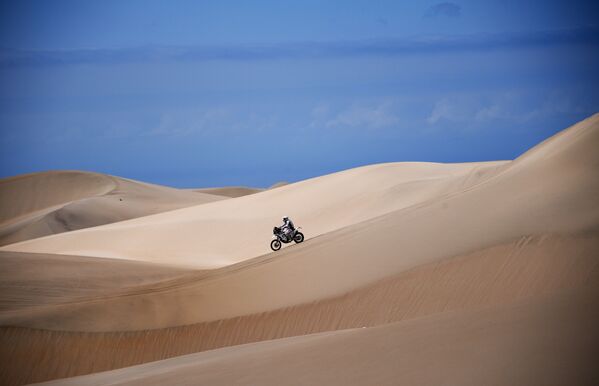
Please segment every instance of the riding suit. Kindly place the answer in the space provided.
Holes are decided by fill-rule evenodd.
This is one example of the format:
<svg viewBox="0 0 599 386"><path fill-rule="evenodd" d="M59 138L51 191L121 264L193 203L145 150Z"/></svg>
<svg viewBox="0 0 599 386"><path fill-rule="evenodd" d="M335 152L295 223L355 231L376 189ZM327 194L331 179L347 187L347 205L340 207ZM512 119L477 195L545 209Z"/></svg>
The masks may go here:
<svg viewBox="0 0 599 386"><path fill-rule="evenodd" d="M293 223L290 218L285 217L283 220L284 222L281 228L282 233L286 236L288 240L291 240L292 235L295 230L295 228Z"/></svg>

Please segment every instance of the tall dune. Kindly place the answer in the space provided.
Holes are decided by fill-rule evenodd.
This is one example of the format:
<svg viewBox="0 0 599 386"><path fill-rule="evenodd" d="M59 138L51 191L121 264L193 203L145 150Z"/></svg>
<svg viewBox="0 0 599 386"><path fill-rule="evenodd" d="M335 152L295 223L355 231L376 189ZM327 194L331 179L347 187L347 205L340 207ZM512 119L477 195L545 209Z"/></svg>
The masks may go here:
<svg viewBox="0 0 599 386"><path fill-rule="evenodd" d="M416 213L418 223L430 222L430 216L422 214L432 212L444 218L440 231L453 222L450 216L462 216L457 224L477 228L482 216L504 218L505 224L493 223L489 236L497 240L540 231L560 231L567 227L569 218L576 222L593 221L599 214L590 194L599 191L596 175L597 116L593 116L533 149L512 163L450 164L403 163L373 165L308 180L236 199L183 209L95 228L12 245L5 249L15 251L56 253L141 260L201 268L216 268L268 253L268 238L270 231L283 214L290 215L297 224L305 227L308 237L314 237L392 212L424 205L421 211L409 210L400 212L406 226L411 213ZM521 209L533 215L520 221ZM449 210L438 210L438 204L444 205ZM561 200L569 200L563 206Z"/></svg>
<svg viewBox="0 0 599 386"><path fill-rule="evenodd" d="M21 217L34 212L70 202L79 199L105 194L116 188L116 182L108 176L95 173L72 171L51 171L21 175L0 180L0 203L1 207L0 218L1 223Z"/></svg>
<svg viewBox="0 0 599 386"><path fill-rule="evenodd" d="M34 238L111 223L124 220L194 205L221 200L224 197L202 193L196 193L96 173L73 171L52 171L18 176L0 180L0 246Z"/></svg>
<svg viewBox="0 0 599 386"><path fill-rule="evenodd" d="M280 223L282 215L289 215L297 225L305 227L308 239L339 229L458 190L490 175L503 166L502 162L485 163L459 164L399 163L372 165L337 173L230 200L216 202L94 228L10 245L2 249L14 251L53 253L138 260L205 269L222 267L268 253L272 227Z"/></svg>

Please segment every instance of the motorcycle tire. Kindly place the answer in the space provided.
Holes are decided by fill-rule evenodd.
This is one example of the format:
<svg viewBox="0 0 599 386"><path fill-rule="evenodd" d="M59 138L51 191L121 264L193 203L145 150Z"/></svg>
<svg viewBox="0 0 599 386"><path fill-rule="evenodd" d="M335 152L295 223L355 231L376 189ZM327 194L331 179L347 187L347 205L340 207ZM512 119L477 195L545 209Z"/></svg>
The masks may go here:
<svg viewBox="0 0 599 386"><path fill-rule="evenodd" d="M299 232L297 232L294 237L295 244L296 243L300 243L304 241L304 237L303 233Z"/></svg>
<svg viewBox="0 0 599 386"><path fill-rule="evenodd" d="M277 240L272 240L270 244L271 249L274 251L278 251L281 247L281 241Z"/></svg>

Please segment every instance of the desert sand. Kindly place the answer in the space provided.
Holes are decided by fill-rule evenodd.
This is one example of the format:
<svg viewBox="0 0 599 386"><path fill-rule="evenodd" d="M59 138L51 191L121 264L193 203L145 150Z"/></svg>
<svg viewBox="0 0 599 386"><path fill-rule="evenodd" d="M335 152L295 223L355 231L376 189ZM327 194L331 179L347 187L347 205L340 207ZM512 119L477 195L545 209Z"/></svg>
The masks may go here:
<svg viewBox="0 0 599 386"><path fill-rule="evenodd" d="M163 201L163 208L99 223L95 218L105 212L124 213L114 200L115 184L123 191L154 187L115 177L76 172L45 174L41 180L23 186L31 175L2 180L2 224L22 224L22 238L0 248L0 378L10 385L59 379L55 384L266 384L333 384L597 384L599 373L593 360L599 351L599 186L599 118L599 113L553 136L512 161L455 164L397 163L369 165L245 195L221 194L158 188L141 204L131 198L133 208ZM88 226L41 234L30 231L36 220L72 204L85 205L77 213ZM269 248L271 230L285 213L303 228L307 241L272 253ZM49 198L39 193L41 186L54 192ZM30 196L16 201L18 189Z"/></svg>
<svg viewBox="0 0 599 386"><path fill-rule="evenodd" d="M101 225L184 207L221 200L225 198L221 195L214 195L200 192L196 193L97 173L74 171L52 171L29 174L0 180L0 246L16 242L58 233Z"/></svg>
<svg viewBox="0 0 599 386"><path fill-rule="evenodd" d="M282 215L288 214L297 225L307 229L307 236L312 238L423 202L431 198L466 188L501 168L502 162L451 164L403 163L371 165L308 180L231 200L224 200L208 205L201 205L116 223L13 244L4 248L11 251L55 253L68 255L89 256L139 260L193 268L210 269L226 266L266 254L270 251L269 239L273 226L280 223Z"/></svg>
<svg viewBox="0 0 599 386"><path fill-rule="evenodd" d="M192 189L192 191L201 193L205 193L213 195L222 196L233 198L239 197L260 192L264 190L264 189L239 186L234 186L230 187L208 188Z"/></svg>

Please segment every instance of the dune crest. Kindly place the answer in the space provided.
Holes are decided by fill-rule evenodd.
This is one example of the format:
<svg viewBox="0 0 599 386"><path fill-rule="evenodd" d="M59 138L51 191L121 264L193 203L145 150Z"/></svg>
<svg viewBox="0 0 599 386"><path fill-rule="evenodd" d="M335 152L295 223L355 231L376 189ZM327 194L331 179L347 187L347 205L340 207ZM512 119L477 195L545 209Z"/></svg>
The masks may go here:
<svg viewBox="0 0 599 386"><path fill-rule="evenodd" d="M49 235L107 224L189 206L220 200L224 197L202 193L193 194L192 192L96 173L73 171L52 171L18 176L0 180L0 246Z"/></svg>
<svg viewBox="0 0 599 386"><path fill-rule="evenodd" d="M2 249L13 251L53 253L138 260L191 268L212 269L236 263L268 253L272 227L278 224L285 213L306 230L308 238L312 238L456 191L485 178L501 168L504 162L464 164L396 163L365 166L292 184L231 200L216 202L94 228L13 244Z"/></svg>

